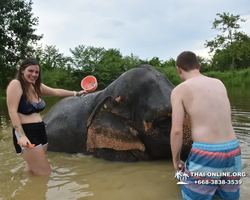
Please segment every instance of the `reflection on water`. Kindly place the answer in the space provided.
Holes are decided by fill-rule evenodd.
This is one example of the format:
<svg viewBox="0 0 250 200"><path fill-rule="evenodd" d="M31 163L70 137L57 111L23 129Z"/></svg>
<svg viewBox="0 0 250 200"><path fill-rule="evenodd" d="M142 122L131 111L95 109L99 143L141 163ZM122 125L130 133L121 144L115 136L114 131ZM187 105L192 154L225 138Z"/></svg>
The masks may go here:
<svg viewBox="0 0 250 200"><path fill-rule="evenodd" d="M241 187L241 199L250 199L250 196L248 191L250 187L250 132L249 134L250 127L250 96L249 89L245 88L232 88L228 90L230 102L231 102L232 122L234 128L237 135L238 140L239 140L242 152L242 156L243 172L246 172L248 176L242 179L243 183Z"/></svg>
<svg viewBox="0 0 250 200"><path fill-rule="evenodd" d="M180 186L176 184L172 162L168 161L128 163L110 162L79 154L48 153L48 158L54 172L50 177L37 177L23 173L24 166L24 162L21 157L16 155L12 143L12 135L11 126L6 107L5 100L0 100L0 158L1 162L0 169L1 173L0 184L0 200L19 199L57 200L66 199L76 200L80 199L101 200L123 200L131 199L146 200L165 199L176 200L181 199ZM243 171L250 175L250 136L249 132L250 128L250 96L247 89L229 89L229 96L232 107L232 122L241 146L242 150ZM249 191L250 183L249 177L244 177L241 189L241 199L250 199ZM45 114L52 105L60 99L56 98L45 98L47 105L46 110L41 114Z"/></svg>

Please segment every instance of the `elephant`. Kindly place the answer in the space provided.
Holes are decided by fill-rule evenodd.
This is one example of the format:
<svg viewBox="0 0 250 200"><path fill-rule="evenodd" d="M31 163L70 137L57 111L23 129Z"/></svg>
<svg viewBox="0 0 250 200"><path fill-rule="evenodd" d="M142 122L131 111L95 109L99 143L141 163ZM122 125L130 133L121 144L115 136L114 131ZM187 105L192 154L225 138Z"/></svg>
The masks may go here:
<svg viewBox="0 0 250 200"><path fill-rule="evenodd" d="M131 162L138 161L150 161L164 159L171 159L170 135L171 129L171 117L172 109L170 99L171 92L175 86L169 81L167 77L152 66L148 64L141 64L125 72L104 89L86 94L81 97L66 97L58 102L47 112L43 118L49 143L48 147L48 151L70 153L80 153L111 161ZM183 127L183 143L181 155L181 159L186 160L191 149L192 143L189 118L185 115Z"/></svg>

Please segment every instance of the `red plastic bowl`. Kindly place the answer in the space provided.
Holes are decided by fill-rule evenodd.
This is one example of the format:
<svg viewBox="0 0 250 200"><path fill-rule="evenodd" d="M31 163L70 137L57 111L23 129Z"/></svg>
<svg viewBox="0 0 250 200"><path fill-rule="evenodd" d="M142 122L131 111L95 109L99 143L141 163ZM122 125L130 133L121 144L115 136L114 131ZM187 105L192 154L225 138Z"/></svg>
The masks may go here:
<svg viewBox="0 0 250 200"><path fill-rule="evenodd" d="M98 85L97 80L94 76L86 76L83 80L82 78L81 85L82 89L84 89L88 92L92 92L96 90Z"/></svg>

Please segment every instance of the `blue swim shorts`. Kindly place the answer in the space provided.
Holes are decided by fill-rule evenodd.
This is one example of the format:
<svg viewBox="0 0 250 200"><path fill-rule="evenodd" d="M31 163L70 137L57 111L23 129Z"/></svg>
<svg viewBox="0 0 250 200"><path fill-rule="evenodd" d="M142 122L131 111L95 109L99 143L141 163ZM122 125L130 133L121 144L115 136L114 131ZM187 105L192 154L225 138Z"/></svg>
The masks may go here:
<svg viewBox="0 0 250 200"><path fill-rule="evenodd" d="M182 185L182 195L184 199L189 200L210 200L214 198L218 198L230 200L239 199L240 195L240 173L242 172L241 153L241 149L237 139L229 142L221 143L215 143L211 144L194 142L191 150L187 160L185 164L185 173L189 176L184 182L188 183Z"/></svg>

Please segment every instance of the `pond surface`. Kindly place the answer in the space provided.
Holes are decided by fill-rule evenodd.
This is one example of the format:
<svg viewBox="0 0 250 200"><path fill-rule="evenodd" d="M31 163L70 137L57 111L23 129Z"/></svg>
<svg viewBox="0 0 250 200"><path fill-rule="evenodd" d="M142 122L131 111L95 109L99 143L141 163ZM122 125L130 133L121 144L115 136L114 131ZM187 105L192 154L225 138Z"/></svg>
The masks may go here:
<svg viewBox="0 0 250 200"><path fill-rule="evenodd" d="M21 156L16 156L12 142L12 129L6 106L5 99L0 97L0 159L1 163L0 168L0 200L16 199L21 200L33 199L42 200L78 200L82 199L93 200L164 200L177 200L181 199L180 185L175 184L178 182L174 179L174 171L171 161L141 162L133 163L128 163L110 162L90 156L85 156L81 154L68 154L48 152L48 158L54 172L50 177L38 177L27 174L23 172L25 164ZM243 178L243 183L241 186L241 199L248 200L250 196L249 190L250 186L250 117L250 95L249 88L230 88L228 91L232 109L232 122L242 149L243 171L247 173L248 177ZM42 112L43 116L60 98L44 97L47 105L46 109Z"/></svg>

